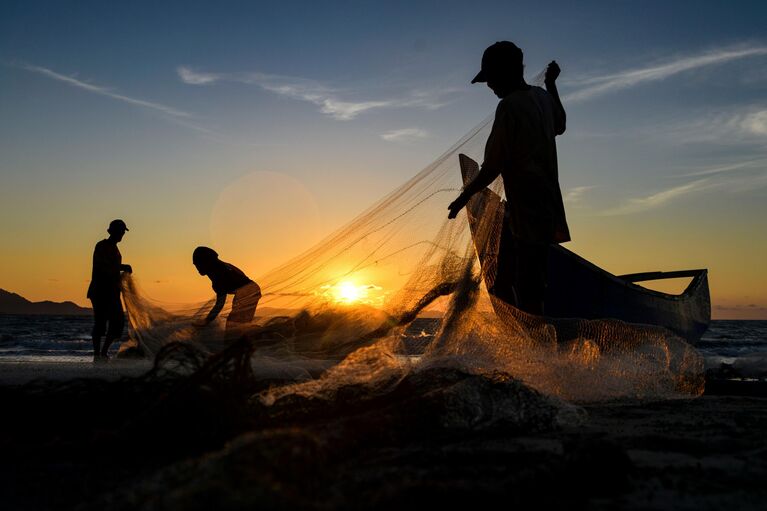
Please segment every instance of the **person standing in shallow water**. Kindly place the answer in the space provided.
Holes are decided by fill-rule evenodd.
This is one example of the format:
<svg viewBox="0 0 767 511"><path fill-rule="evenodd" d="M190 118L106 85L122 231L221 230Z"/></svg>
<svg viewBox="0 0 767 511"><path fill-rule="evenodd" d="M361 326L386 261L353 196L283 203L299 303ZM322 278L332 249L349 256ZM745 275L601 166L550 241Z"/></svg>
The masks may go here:
<svg viewBox="0 0 767 511"><path fill-rule="evenodd" d="M454 218L474 194L490 185L500 174L503 178L506 206L498 254L496 279L490 293L528 313L543 315L547 275L547 257L549 244L569 241L570 237L559 183L555 137L565 132L566 116L555 84L561 70L554 60L548 65L545 77L546 90L528 85L523 78L523 51L509 41L501 41L489 46L483 54L481 69L471 83L485 83L501 100L498 105L492 129L486 144L483 164L478 175L449 206L449 218Z"/></svg>
<svg viewBox="0 0 767 511"><path fill-rule="evenodd" d="M201 327L207 325L215 319L223 308L228 294L234 294L232 309L227 319L226 326L226 337L230 338L240 332L242 328L253 320L258 302L261 297L261 288L238 268L231 264L220 260L217 253L209 247L200 246L193 251L193 262L200 275L207 276L211 279L213 289L217 296L216 303L204 319L196 324Z"/></svg>
<svg viewBox="0 0 767 511"><path fill-rule="evenodd" d="M112 343L121 337L125 320L121 299L121 272L133 273L130 265L122 264L122 257L117 245L123 238L128 228L123 220L117 219L111 222L107 230L109 237L98 242L95 247L93 255L92 278L86 296L91 300L94 314L94 325L92 333L94 356L94 362L108 362L108 351ZM103 345L101 345L101 337L106 335Z"/></svg>

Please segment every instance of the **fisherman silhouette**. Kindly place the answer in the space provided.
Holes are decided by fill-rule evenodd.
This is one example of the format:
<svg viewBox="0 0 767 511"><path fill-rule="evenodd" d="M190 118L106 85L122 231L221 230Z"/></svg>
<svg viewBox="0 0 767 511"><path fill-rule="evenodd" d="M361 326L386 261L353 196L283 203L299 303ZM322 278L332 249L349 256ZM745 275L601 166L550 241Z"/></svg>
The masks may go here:
<svg viewBox="0 0 767 511"><path fill-rule="evenodd" d="M547 276L547 253L550 244L570 241L570 236L559 184L555 137L565 132L566 115L555 82L561 71L555 60L548 65L545 76L546 90L528 85L523 78L523 51L509 41L500 41L488 47L483 54L481 69L471 83L485 83L500 98L491 132L486 143L484 161L477 176L449 206L449 218L454 218L474 194L490 185L500 174L503 178L506 206L497 262L497 274L490 293L528 313L543 315Z"/></svg>
<svg viewBox="0 0 767 511"><path fill-rule="evenodd" d="M206 326L214 320L223 308L228 294L234 294L231 311L226 321L226 339L231 339L233 335L240 333L243 326L251 322L255 314L256 308L261 296L260 287L235 266L219 259L217 252L208 247L200 246L193 251L193 263L201 275L209 277L217 297L216 302L204 320L195 324L199 327Z"/></svg>
<svg viewBox="0 0 767 511"><path fill-rule="evenodd" d="M94 326L92 332L92 336L94 352L94 362L108 362L108 351L112 343L122 335L125 319L120 296L121 290L120 281L122 272L133 273L130 265L122 264L122 257L117 245L122 239L128 228L123 220L117 219L110 222L107 230L109 237L97 243L94 250L93 257L92 277L87 294L92 303L94 314ZM100 338L106 334L103 346Z"/></svg>

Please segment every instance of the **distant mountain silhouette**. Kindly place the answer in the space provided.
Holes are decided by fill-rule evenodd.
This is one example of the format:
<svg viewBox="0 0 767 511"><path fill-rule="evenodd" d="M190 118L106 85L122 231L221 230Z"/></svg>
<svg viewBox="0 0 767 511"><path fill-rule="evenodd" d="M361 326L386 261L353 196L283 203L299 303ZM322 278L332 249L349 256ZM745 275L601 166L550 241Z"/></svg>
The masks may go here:
<svg viewBox="0 0 767 511"><path fill-rule="evenodd" d="M13 293L0 289L0 314L28 314L51 315L84 315L91 314L91 309L81 307L70 301L62 302L43 301L39 302L32 302L15 293Z"/></svg>

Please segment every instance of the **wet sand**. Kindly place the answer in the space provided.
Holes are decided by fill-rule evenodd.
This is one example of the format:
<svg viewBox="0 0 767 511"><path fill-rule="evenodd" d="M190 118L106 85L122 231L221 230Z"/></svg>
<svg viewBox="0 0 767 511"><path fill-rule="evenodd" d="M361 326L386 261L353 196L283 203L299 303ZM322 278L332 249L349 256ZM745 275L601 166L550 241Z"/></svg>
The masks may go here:
<svg viewBox="0 0 767 511"><path fill-rule="evenodd" d="M0 385L21 385L36 380L59 381L65 381L82 378L88 378L112 381L125 376L132 377L140 376L151 368L152 364L149 360L113 360L108 363L102 364L94 364L90 362L0 362Z"/></svg>
<svg viewBox="0 0 767 511"><path fill-rule="evenodd" d="M107 366L54 368L2 366L1 394L9 414L0 427L4 455L0 464L0 492L13 509L182 509L305 508L309 509L419 507L467 508L502 503L520 508L601 509L763 509L767 500L767 443L767 398L739 395L737 383L709 387L720 395L660 402L604 403L559 408L512 382L491 382L467 375L436 373L370 405L357 403L353 390L330 405L301 400L286 404L273 415L232 413L242 404L228 404L199 388L186 389L182 399L166 400L160 410L151 403L169 389L164 384L127 384L119 376L133 376L149 367L143 363L129 362ZM20 388L17 384L42 375L60 380L96 377L106 380L81 383L75 390L40 384ZM424 394L413 397L412 388L425 388ZM753 385L747 393L760 393Z"/></svg>

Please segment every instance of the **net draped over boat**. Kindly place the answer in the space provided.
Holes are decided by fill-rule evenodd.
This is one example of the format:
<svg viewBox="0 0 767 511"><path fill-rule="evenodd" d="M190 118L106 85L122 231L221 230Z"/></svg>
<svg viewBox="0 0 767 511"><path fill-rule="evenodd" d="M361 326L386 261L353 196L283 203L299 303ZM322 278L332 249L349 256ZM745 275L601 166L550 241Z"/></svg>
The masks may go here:
<svg viewBox="0 0 767 511"><path fill-rule="evenodd" d="M481 273L492 270L499 232L494 212L487 212L473 240L465 209L453 220L447 220L447 207L463 188L458 156L461 152L479 161L492 123L488 118L420 172L317 245L257 279L263 293L253 325L243 334L249 344L249 368L256 377L285 379L289 382L256 397L266 404L287 395L329 396L345 384L366 384L375 392L395 383L410 372L444 366L476 373L506 372L541 392L569 400L584 401L626 397L657 398L697 395L703 391L703 360L689 344L663 328L628 324L614 320L571 320L557 323L526 314L508 305L493 310ZM222 318L206 329L192 325L205 315L214 301L171 311L144 296L132 278L126 276L123 294L133 337L150 356L176 341L211 352L225 348ZM485 268L480 267L476 252L487 249ZM502 195L500 178L490 188ZM220 317L228 315L227 305Z"/></svg>

